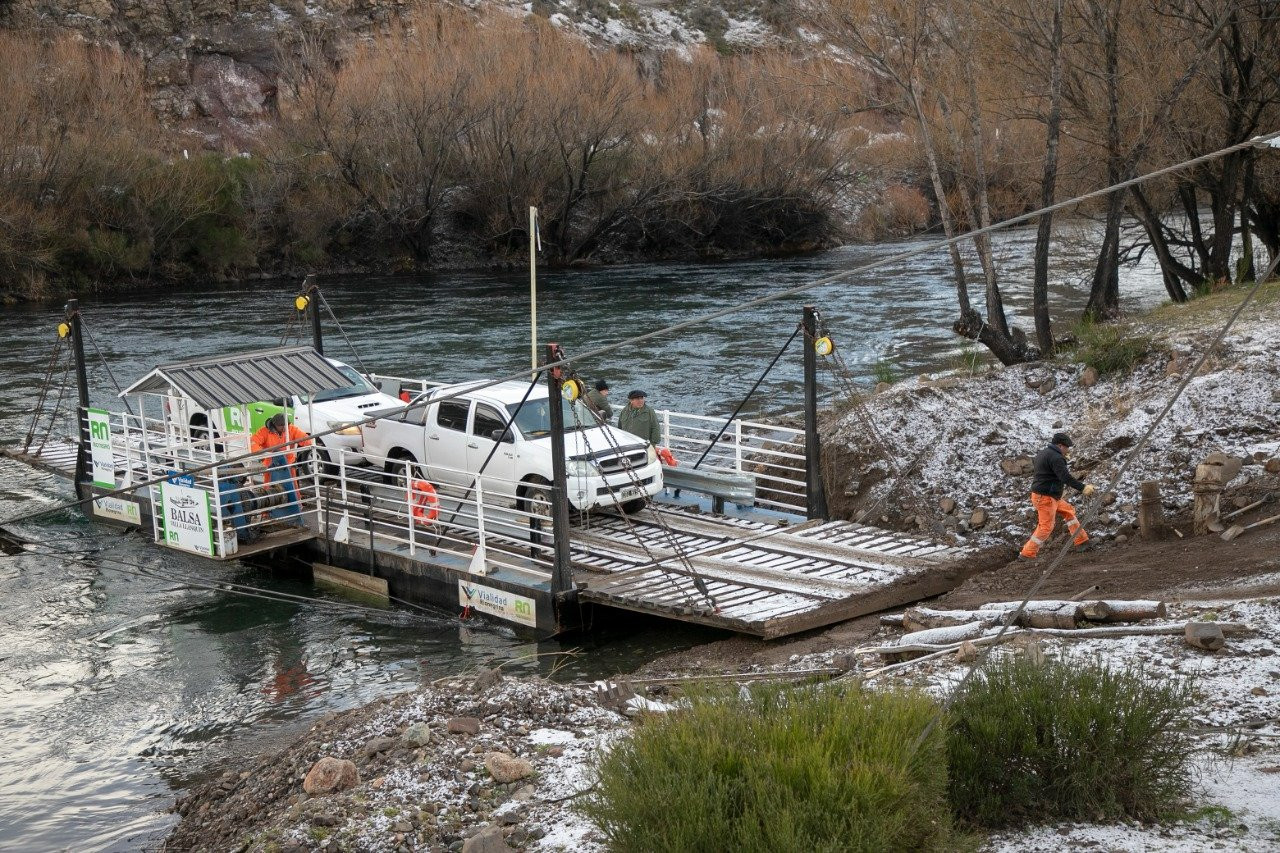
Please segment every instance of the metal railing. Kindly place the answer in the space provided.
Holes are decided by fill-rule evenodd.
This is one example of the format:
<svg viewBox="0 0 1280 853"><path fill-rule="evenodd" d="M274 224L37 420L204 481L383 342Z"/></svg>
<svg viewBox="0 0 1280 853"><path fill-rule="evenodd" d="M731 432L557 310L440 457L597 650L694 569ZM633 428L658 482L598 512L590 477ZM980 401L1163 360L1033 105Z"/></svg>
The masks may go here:
<svg viewBox="0 0 1280 853"><path fill-rule="evenodd" d="M749 476L755 480L757 505L789 512L805 509L806 503L805 446L804 430L735 419L725 427L726 419L658 410L663 442L675 453L680 465L692 466L706 453L697 470Z"/></svg>
<svg viewBox="0 0 1280 853"><path fill-rule="evenodd" d="M323 528L331 538L378 552L387 550L425 559L445 557L476 576L505 572L518 574L523 579L550 580L554 550L551 527L551 504L544 491L521 492L521 483L440 466L372 456L342 448L333 465L324 466L319 476Z"/></svg>

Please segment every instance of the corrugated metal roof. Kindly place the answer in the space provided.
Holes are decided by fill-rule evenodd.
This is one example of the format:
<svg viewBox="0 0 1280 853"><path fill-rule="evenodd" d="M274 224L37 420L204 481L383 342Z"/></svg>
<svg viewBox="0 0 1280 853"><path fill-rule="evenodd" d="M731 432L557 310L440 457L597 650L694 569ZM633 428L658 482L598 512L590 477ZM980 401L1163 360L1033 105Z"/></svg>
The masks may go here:
<svg viewBox="0 0 1280 853"><path fill-rule="evenodd" d="M255 351L159 366L124 390L120 396L143 393L168 393L172 389L184 394L204 409L248 403L347 387L352 382L310 346L298 346Z"/></svg>

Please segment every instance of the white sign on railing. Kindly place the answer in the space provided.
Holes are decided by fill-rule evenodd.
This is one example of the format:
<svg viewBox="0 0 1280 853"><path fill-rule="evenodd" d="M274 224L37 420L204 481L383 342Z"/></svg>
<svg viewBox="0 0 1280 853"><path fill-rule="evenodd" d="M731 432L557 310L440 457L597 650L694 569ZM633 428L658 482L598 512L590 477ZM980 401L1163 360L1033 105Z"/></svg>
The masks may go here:
<svg viewBox="0 0 1280 853"><path fill-rule="evenodd" d="M164 482L160 487L163 518L161 530L164 544L179 549L212 557L214 551L214 532L211 522L208 494L196 488Z"/></svg>
<svg viewBox="0 0 1280 853"><path fill-rule="evenodd" d="M111 448L110 415L106 410L89 408L87 412L93 485L110 489L116 488L114 456Z"/></svg>

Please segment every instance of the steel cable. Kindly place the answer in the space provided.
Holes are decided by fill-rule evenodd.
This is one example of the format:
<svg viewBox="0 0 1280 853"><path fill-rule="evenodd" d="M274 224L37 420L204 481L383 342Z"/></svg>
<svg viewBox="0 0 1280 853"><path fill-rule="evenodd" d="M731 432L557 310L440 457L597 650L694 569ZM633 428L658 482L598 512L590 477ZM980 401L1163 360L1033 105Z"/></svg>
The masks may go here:
<svg viewBox="0 0 1280 853"><path fill-rule="evenodd" d="M798 285L738 303L587 351L577 356L578 360L589 360L658 337L691 328L762 305L800 295L822 286L859 276L884 266L893 265L944 248L1098 198L1244 150L1280 140L1280 131L1263 135L1123 181L960 234L943 238ZM497 379L489 380L431 401L438 402L528 376L528 370L523 370ZM67 502L60 506L0 520L0 526L81 505L95 498L91 497ZM236 464L250 459L254 454L247 453L188 470L193 475L220 465ZM96 497L116 496L164 481L163 477L136 485L110 491ZM535 372L566 366L568 358L537 367ZM373 416L341 427L367 425L385 416ZM428 405L424 400L396 410L396 414ZM333 434L338 427L313 433L307 440ZM305 439L294 439L280 444L282 448L294 446Z"/></svg>

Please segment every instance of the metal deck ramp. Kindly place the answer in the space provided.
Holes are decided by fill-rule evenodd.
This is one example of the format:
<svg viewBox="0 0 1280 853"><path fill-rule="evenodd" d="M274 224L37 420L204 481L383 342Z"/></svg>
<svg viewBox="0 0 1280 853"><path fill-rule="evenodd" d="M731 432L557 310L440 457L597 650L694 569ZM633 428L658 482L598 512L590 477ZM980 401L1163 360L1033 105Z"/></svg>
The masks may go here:
<svg viewBox="0 0 1280 853"><path fill-rule="evenodd" d="M634 516L631 522L609 515L586 530L574 529L572 555L581 600L746 633L769 639L801 632L946 592L959 582L954 566L965 551L918 537L842 521L809 523L788 527L757 519L697 514L656 506Z"/></svg>

